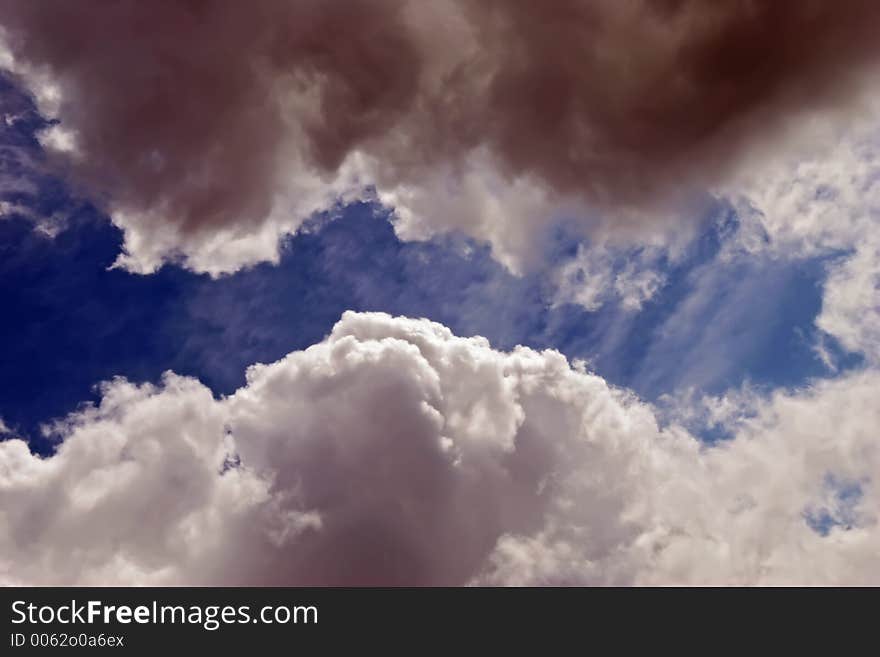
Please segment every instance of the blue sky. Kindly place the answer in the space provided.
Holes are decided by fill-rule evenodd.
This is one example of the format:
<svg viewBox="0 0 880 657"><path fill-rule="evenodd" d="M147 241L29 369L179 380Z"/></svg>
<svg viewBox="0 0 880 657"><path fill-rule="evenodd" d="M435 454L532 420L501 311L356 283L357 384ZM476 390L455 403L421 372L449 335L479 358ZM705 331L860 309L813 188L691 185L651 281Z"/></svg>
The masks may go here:
<svg viewBox="0 0 880 657"><path fill-rule="evenodd" d="M821 289L830 257L784 260L763 256L719 257L725 239L736 231L738 219L734 210L718 201L703 219L700 234L675 263L661 262L665 284L639 311L625 308L613 298L593 312L571 303L554 303L553 266L574 257L578 243L563 231L547 240L545 266L516 277L492 258L489 247L455 235L423 242L401 242L394 233L389 212L376 204L354 203L312 220L307 229L285 240L280 264L261 264L215 280L169 264L149 277L109 268L121 249L122 235L109 219L55 178L23 168L23 156L42 157L33 131L45 125L24 95L4 82L2 101L24 119L2 126L5 180L32 184L32 193L8 184L2 200L30 209L35 216L60 218L53 236L36 229L33 219L13 210L0 223L0 303L5 315L0 356L0 416L9 427L30 438L37 451L49 451L52 445L40 436L39 426L97 398L95 384L119 375L137 381L156 381L166 369L199 378L218 395L230 393L243 384L245 367L256 362L269 362L322 340L345 310L376 310L439 321L460 335L484 335L499 350L519 345L558 349L571 359L587 359L590 368L614 384L630 388L648 401L688 388L714 395L747 382L768 388L796 386L830 373L813 351L818 335L813 323L821 308ZM837 352L844 368L858 365L860 359Z"/></svg>

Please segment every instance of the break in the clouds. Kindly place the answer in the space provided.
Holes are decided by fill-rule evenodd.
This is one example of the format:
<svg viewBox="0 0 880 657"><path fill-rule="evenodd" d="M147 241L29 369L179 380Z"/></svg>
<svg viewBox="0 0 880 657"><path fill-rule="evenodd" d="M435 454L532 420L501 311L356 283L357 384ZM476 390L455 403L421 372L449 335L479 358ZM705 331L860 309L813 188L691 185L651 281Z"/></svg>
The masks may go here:
<svg viewBox="0 0 880 657"><path fill-rule="evenodd" d="M567 0L555 3L377 0L274 2L195 1L50 3L3 0L0 14L11 63L61 122L44 135L44 143L60 152L59 165L108 207L127 237L120 264L136 271L153 271L163 260L184 258L196 270L221 273L261 260L277 260L278 235L295 230L307 215L373 185L380 198L397 209L399 234L420 239L454 227L492 243L498 257L514 269L528 260L539 225L573 215L591 232L642 234L689 223L696 191L723 178L741 157L780 134L801 114L820 110L854 111L880 49L875 33L880 7L870 0L822 1Z"/></svg>
<svg viewBox="0 0 880 657"><path fill-rule="evenodd" d="M795 153L772 156L737 178L726 191L737 205L744 226L734 243L749 254L788 258L808 257L820 253L838 252L840 256L829 268L829 275L824 287L822 312L815 322L821 329L834 336L849 350L861 352L875 365L880 363L880 210L880 129L876 120L841 127L832 123L820 125L818 138Z"/></svg>
<svg viewBox="0 0 880 657"><path fill-rule="evenodd" d="M493 350L483 338L458 338L440 324L376 314L346 313L324 341L270 364L250 367L245 386L219 401L198 381L168 373L160 386L138 386L121 379L105 383L101 405L76 412L53 427L65 438L55 455L39 459L18 439L0 443L0 580L23 584L123 583L190 584L707 584L864 584L878 581L878 442L877 373L864 372L750 402L747 414L735 398L728 399L726 416L735 438L708 448L675 424L660 428L653 408L566 361L558 352L519 348L507 353Z"/></svg>

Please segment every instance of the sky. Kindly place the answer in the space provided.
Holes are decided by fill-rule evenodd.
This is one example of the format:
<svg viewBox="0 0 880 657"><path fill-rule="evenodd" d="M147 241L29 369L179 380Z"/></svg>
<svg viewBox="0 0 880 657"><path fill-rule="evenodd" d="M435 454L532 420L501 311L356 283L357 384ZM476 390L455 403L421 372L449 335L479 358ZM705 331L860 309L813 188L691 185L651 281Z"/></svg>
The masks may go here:
<svg viewBox="0 0 880 657"><path fill-rule="evenodd" d="M0 182L0 582L16 584L490 585L603 584L880 584L880 495L880 111L870 73L876 73L876 48L860 27L875 11L871 2L817 18L786 2L750 14L733 1L709 11L687 2L665 12L653 3L566 2L568 20L542 9L558 43L545 60L531 60L549 37L513 4L491 21L477 4L450 0L434 15L418 3L347 2L330 11L302 3L266 3L259 12L216 1L191 14L170 2L145 19L137 3L93 7L95 22L63 21L22 1L1 4ZM767 40L768 63L761 68L711 25ZM246 47L223 71L211 55L216 40ZM355 21L360 29L345 44L319 37ZM684 80L688 89L655 95L657 79ZM585 33L607 46L605 58L578 46ZM473 56L461 64L441 45L455 42ZM511 51L502 37L513 32L523 48ZM416 53L410 68L396 61L400 51ZM83 47L97 27L112 35Z"/></svg>

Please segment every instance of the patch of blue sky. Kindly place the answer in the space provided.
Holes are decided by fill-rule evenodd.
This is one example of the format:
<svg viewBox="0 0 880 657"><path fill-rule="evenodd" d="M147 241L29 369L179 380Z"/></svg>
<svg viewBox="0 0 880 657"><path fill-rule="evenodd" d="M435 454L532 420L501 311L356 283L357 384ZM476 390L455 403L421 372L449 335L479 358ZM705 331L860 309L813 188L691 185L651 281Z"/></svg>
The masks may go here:
<svg viewBox="0 0 880 657"><path fill-rule="evenodd" d="M822 305L822 289L829 262L839 255L790 260L752 254L739 254L723 247L735 235L739 220L732 208L718 202L706 218L700 235L675 262L661 262L664 285L637 313L612 302L585 317L576 306L559 309L555 328L547 337L567 353L585 357L593 369L611 381L630 388L648 400L691 387L705 394L717 394L747 382L758 387L794 387L809 379L827 375L832 371L815 351L820 339L840 371L860 366L862 359L858 354L847 354L833 338L821 335L813 323Z"/></svg>
<svg viewBox="0 0 880 657"><path fill-rule="evenodd" d="M814 531L823 536L827 536L835 528L846 531L851 529L858 524L858 506L864 495L862 483L837 477L830 473L826 475L823 490L823 499L821 503L815 504L805 509L803 514L805 522Z"/></svg>

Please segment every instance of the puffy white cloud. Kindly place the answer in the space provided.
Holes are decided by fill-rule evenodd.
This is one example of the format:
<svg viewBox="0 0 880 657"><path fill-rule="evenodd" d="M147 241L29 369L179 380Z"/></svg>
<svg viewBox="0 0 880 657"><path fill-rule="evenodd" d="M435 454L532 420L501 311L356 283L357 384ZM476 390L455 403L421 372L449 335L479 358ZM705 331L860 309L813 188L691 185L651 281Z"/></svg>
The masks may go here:
<svg viewBox="0 0 880 657"><path fill-rule="evenodd" d="M592 474L578 459L566 494L547 516L545 528L537 534L503 536L490 559L491 568L477 580L490 583L789 584L863 584L876 582L880 537L876 480L880 472L880 446L875 438L880 414L873 401L880 386L877 372L864 372L845 379L824 382L799 393L778 393L753 408L751 399L739 414L723 410L737 430L734 440L696 451L654 450L641 471L631 468L617 481L631 498L619 515L630 526L630 535L601 549L595 545L597 523L589 504L583 503Z"/></svg>
<svg viewBox="0 0 880 657"><path fill-rule="evenodd" d="M316 522L308 515L291 515L275 508L267 483L245 470L224 468L228 450L224 440L223 412L206 388L194 380L168 375L160 388L136 386L120 379L104 385L102 405L70 416L56 427L64 439L54 457L41 459L31 455L22 440L0 442L0 487L2 491L0 579L7 583L56 584L122 582L132 584L216 581L223 568L232 568L235 553L270 553L267 544Z"/></svg>
<svg viewBox="0 0 880 657"><path fill-rule="evenodd" d="M169 374L158 388L116 380L105 385L101 405L77 412L56 425L64 439L55 455L40 460L18 439L0 443L0 571L6 582L41 583L461 584L466 583L877 583L880 535L877 525L880 409L874 404L880 376L867 372L764 400L739 423L735 440L718 447L704 447L680 427L659 427L654 409L579 368L572 368L561 354L520 348L501 354L481 338L458 338L442 325L378 314L346 314L324 341L272 364L250 367L246 385L228 398L217 399L198 381Z"/></svg>

